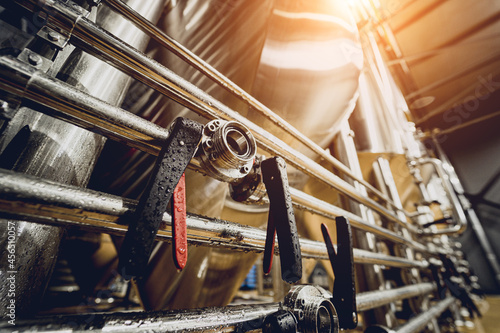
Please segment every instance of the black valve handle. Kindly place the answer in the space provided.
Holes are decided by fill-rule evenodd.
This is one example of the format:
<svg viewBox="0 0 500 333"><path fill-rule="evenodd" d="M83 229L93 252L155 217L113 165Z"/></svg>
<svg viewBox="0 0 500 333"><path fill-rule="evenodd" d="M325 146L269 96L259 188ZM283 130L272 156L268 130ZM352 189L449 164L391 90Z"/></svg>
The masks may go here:
<svg viewBox="0 0 500 333"><path fill-rule="evenodd" d="M195 121L179 117L172 124L169 135L162 147L146 187L141 197L136 210L129 220L129 227L120 251L119 262L119 270L124 278L128 279L142 275L145 271L163 215L166 211L169 202L176 186L189 163L195 153L202 136L203 126Z"/></svg>
<svg viewBox="0 0 500 333"><path fill-rule="evenodd" d="M269 273L271 267L274 250L275 233L278 237L282 279L289 283L294 283L301 279L302 275L302 260L298 234L295 219L286 170L286 165L284 159L280 157L274 157L262 161L261 166L263 181L265 185L270 204L264 258L264 273Z"/></svg>
<svg viewBox="0 0 500 333"><path fill-rule="evenodd" d="M330 236L329 231L326 225L322 223L321 229L326 246L331 265L335 275L332 302L337 312L340 329L353 329L357 327L357 311L354 272L353 246L352 241L352 233L350 224L346 217L336 217L337 241L337 250L336 252Z"/></svg>

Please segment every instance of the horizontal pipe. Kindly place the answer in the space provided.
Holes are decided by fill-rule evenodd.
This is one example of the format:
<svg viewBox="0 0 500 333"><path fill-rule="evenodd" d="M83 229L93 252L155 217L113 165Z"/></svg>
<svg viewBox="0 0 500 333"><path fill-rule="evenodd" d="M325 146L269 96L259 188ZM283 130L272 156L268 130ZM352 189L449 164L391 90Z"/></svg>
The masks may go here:
<svg viewBox="0 0 500 333"><path fill-rule="evenodd" d="M62 332L67 330L92 332L113 331L136 333L156 331L167 332L185 331L194 332L213 330L228 332L243 332L260 329L266 316L277 311L283 306L279 303L270 303L268 304L228 306L230 307L146 312L137 312L106 314L89 314L42 317L32 321L17 322L15 328L16 332L35 331L42 331L50 325L51 332ZM364 311L391 302L425 294L434 290L435 286L429 283L424 283L419 285L409 286L391 290L362 293L357 295L356 300L359 311ZM0 328L6 330L10 328L0 323ZM93 323L100 323L93 328L89 327ZM379 299L375 300L377 294Z"/></svg>
<svg viewBox="0 0 500 333"><path fill-rule="evenodd" d="M271 154L281 156L294 167L343 193L352 199L372 209L389 220L401 224L417 234L417 228L400 219L392 212L374 200L360 193L354 187L304 155L290 147L281 140L218 101L208 94L118 38L104 30L78 12L73 10L61 3L43 0L37 1L33 0L27 1L16 0L17 3L30 9L35 2L51 15L51 23L64 31L71 33L71 42L76 46L126 73L136 79L195 112L210 119L220 119L238 121L250 129L260 146Z"/></svg>
<svg viewBox="0 0 500 333"><path fill-rule="evenodd" d="M111 139L157 156L161 148L161 143L165 141L168 136L168 131L164 128L149 121L92 96L68 84L46 74L10 56L0 56L0 88L4 91L22 98L29 103L36 103L38 110L56 118L64 120L78 126L105 136Z"/></svg>
<svg viewBox="0 0 500 333"><path fill-rule="evenodd" d="M136 115L102 101L79 90L74 87L49 76L42 72L38 71L14 58L5 56L0 58L0 89L24 98L24 99L43 107L38 109L47 114L74 124L154 155L159 153L160 145L168 136L167 130ZM296 206L330 218L343 215L349 218L353 227L372 232L377 235L400 244L405 244L423 252L427 252L427 247L419 243L407 240L393 232L375 225L364 222L360 217L297 190L292 189L292 198ZM190 166L194 170L205 173L197 161L193 160ZM15 85L10 83L19 76L24 78Z"/></svg>
<svg viewBox="0 0 500 333"><path fill-rule="evenodd" d="M356 296L357 310L362 311L370 310L395 301L428 294L436 290L436 286L432 283L419 283L421 284L409 285L404 287L379 291L373 291L361 293Z"/></svg>
<svg viewBox="0 0 500 333"><path fill-rule="evenodd" d="M270 304L230 306L221 308L207 308L184 310L177 310L146 312L124 312L111 314L107 313L95 313L72 315L40 317L34 320L16 321L15 327L5 322L0 322L0 332L31 332L46 331L49 327L51 332L111 332L134 333L165 332L245 332L260 329L266 316L279 310L281 306L279 302Z"/></svg>
<svg viewBox="0 0 500 333"><path fill-rule="evenodd" d="M411 239L407 239L402 236L382 227L368 223L359 216L343 209L316 198L299 190L290 187L290 189L292 200L296 207L328 218L333 219L337 216L344 216L348 218L352 226L353 227L368 232L372 233L378 236L396 243L406 245L423 252L428 252L430 251L428 247Z"/></svg>
<svg viewBox="0 0 500 333"><path fill-rule="evenodd" d="M218 71L213 67L181 44L172 38L121 0L103 0L109 7L125 17L140 29L154 39L164 47L176 55L188 64L192 66L223 88L242 101L269 120L273 124L278 126L337 169L352 179L360 183L377 196L385 201L394 207L394 202L383 193L362 178L358 177L346 166L286 121L247 92Z"/></svg>
<svg viewBox="0 0 500 333"><path fill-rule="evenodd" d="M92 190L61 184L38 178L6 170L0 169L0 216L4 218L19 219L46 224L68 227L74 227L93 232L99 232L122 236L127 232L127 226L119 223L121 217L132 214L136 206L135 201ZM265 230L220 220L194 215L188 215L187 221L188 233L188 240L189 244L211 246L260 253L264 251L266 234ZM360 264L376 264L402 268L415 267L423 269L429 266L427 262L406 259L358 249L354 249L354 262ZM300 238L302 256L307 258L328 259L328 255L324 243ZM162 224L156 238L160 241L171 241L171 216L165 212ZM274 251L279 254L279 243Z"/></svg>
<svg viewBox="0 0 500 333"><path fill-rule="evenodd" d="M455 301L455 297L448 297L435 305L428 310L422 313L411 319L405 324L395 329L394 332L399 333L414 333L419 332L425 328L431 321L437 317L452 305Z"/></svg>

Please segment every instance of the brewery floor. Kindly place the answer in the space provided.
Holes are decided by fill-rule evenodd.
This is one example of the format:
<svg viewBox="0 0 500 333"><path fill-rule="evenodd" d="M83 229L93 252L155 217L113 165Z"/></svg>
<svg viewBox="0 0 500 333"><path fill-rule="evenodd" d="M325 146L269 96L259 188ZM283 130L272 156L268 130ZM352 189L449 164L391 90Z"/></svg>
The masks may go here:
<svg viewBox="0 0 500 333"><path fill-rule="evenodd" d="M480 320L476 320L474 329L467 329L463 332L478 333L500 333L500 296L495 295L486 297L488 305L488 310L484 313L483 312L483 316Z"/></svg>

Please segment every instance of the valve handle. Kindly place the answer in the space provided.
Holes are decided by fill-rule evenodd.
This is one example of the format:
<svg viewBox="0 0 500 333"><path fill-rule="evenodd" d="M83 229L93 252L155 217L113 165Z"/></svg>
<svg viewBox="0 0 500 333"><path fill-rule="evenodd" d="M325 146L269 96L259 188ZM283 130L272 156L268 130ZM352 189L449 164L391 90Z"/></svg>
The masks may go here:
<svg viewBox="0 0 500 333"><path fill-rule="evenodd" d="M136 211L129 219L129 227L120 251L119 270L124 278L128 279L139 276L145 272L159 227L175 188L194 154L201 139L203 126L197 122L180 117L174 120L170 130L170 134L163 144L146 187L139 201Z"/></svg>
<svg viewBox="0 0 500 333"><path fill-rule="evenodd" d="M337 252L332 242L328 228L325 224L321 224L321 229L326 246L331 265L335 275L333 291L332 302L337 312L340 329L353 329L357 327L357 311L354 272L353 248L352 239L352 233L350 224L347 218L341 216L336 218L337 238Z"/></svg>
<svg viewBox="0 0 500 333"><path fill-rule="evenodd" d="M278 238L282 279L289 283L294 283L301 279L302 275L302 260L298 234L295 219L289 187L285 161L280 157L272 157L261 162L262 176L270 203L268 222L264 256L264 273L268 274L271 268L272 260L274 249L275 236L277 233Z"/></svg>

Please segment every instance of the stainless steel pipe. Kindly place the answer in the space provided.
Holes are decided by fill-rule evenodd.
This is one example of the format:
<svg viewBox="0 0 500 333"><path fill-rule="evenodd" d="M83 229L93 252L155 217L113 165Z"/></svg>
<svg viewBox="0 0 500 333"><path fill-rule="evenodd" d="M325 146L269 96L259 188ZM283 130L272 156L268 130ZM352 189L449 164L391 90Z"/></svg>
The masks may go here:
<svg viewBox="0 0 500 333"><path fill-rule="evenodd" d="M437 159L433 158L423 158L419 159L415 162L419 165L431 164L442 181L443 186L450 201L452 207L454 219L457 223L453 226L442 229L440 229L430 232L424 232L424 234L436 235L440 235L459 234L463 233L467 227L467 219L464 211L461 202L457 196L453 187L450 181L450 177L445 170L441 161Z"/></svg>
<svg viewBox="0 0 500 333"><path fill-rule="evenodd" d="M156 156L160 149L160 145L168 136L167 130L138 116L89 95L42 72L38 71L14 58L3 56L0 60L0 88L6 91L38 104L39 110L60 119L101 134L107 137ZM298 190L291 188L292 198L296 206L330 218L342 215L347 216L351 221L353 227L367 231L394 242L407 245L423 252L428 252L427 247L417 242L409 240L386 229L366 223L359 216L315 198ZM190 166L204 174L204 169L194 160Z"/></svg>
<svg viewBox="0 0 500 333"><path fill-rule="evenodd" d="M379 291L375 291L365 292L357 295L356 298L357 307L358 311L365 311L399 300L428 294L436 290L436 286L432 283L419 283L421 284L409 285L404 287Z"/></svg>
<svg viewBox="0 0 500 333"><path fill-rule="evenodd" d="M362 203L390 220L412 229L414 233L418 231L380 204L368 197L363 195L352 186L304 155L291 148L277 138L232 110L195 86L121 40L101 28L77 12L63 6L58 2L41 1L44 9L50 13L53 18L52 22L62 29L71 33L71 41L74 45L121 70L147 85L197 113L210 119L221 118L225 120L234 120L240 122L250 129L262 148L273 154L282 156L294 167L338 190L358 202ZM26 1L16 0L22 5Z"/></svg>
<svg viewBox="0 0 500 333"><path fill-rule="evenodd" d="M82 91L68 84L46 74L10 56L1 56L0 61L0 89L20 97L33 103L37 103L37 109L56 118L64 120L83 128L87 129L154 155L158 155L160 148L160 143L168 137L168 131L164 128Z"/></svg>
<svg viewBox="0 0 500 333"><path fill-rule="evenodd" d="M357 181L373 193L394 207L396 206L393 201L365 180L355 175L351 170L321 147L306 136L301 133L293 126L260 102L255 98L226 77L209 64L185 47L162 31L148 20L142 16L121 0L104 0L103 2L118 13L122 15L144 32L154 39L164 47L195 68L232 94L243 101L248 105L265 117L273 124L280 127L337 169L352 179Z"/></svg>
<svg viewBox="0 0 500 333"><path fill-rule="evenodd" d="M316 198L299 190L290 187L290 190L293 202L296 207L302 209L333 219L337 216L344 216L348 218L353 227L368 232L370 232L378 236L396 243L406 245L423 252L426 253L430 251L426 246L413 240L408 239L389 230L367 222L365 221L359 216L355 214Z"/></svg>
<svg viewBox="0 0 500 333"><path fill-rule="evenodd" d="M91 190L61 184L30 176L19 174L6 170L0 170L0 216L16 219L23 219L44 224L71 227L75 227L89 231L106 233L123 236L126 232L128 226L119 224L120 216L132 213L136 205L135 201ZM188 240L191 244L221 247L234 250L260 252L264 251L266 232L260 229L230 222L193 215L189 215L187 220L188 234ZM354 248L354 259L357 264L376 264L404 268L415 267L423 269L429 265L426 261L409 260L402 258L362 250ZM307 258L328 259L325 243L300 238L302 256ZM157 235L157 240L164 241L171 241L171 216L165 213L163 219L163 224ZM279 243L275 250L279 254Z"/></svg>
<svg viewBox="0 0 500 333"><path fill-rule="evenodd" d="M14 330L19 332L36 331L42 331L50 325L51 332L63 332L70 328L74 331L84 330L90 332L115 331L136 333L153 331L172 332L188 330L194 332L213 330L226 332L243 331L260 328L266 316L277 311L283 306L279 303L271 303L269 304L233 306L232 307L171 311L149 312L135 312L111 314L89 314L39 318L35 321L29 321L18 323ZM431 283L412 286L379 292L372 292L357 294L356 301L359 311L363 311L395 301L426 294L436 289ZM99 326L91 329L92 322L100 322ZM12 327L3 327L0 323L0 329L8 329ZM379 299L374 301L377 294Z"/></svg>
<svg viewBox="0 0 500 333"><path fill-rule="evenodd" d="M405 324L394 330L394 332L399 333L412 333L419 332L425 328L429 323L432 320L440 315L457 300L453 297L448 297L435 305L428 310L422 313L411 319Z"/></svg>

